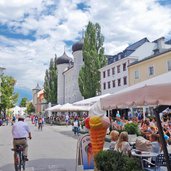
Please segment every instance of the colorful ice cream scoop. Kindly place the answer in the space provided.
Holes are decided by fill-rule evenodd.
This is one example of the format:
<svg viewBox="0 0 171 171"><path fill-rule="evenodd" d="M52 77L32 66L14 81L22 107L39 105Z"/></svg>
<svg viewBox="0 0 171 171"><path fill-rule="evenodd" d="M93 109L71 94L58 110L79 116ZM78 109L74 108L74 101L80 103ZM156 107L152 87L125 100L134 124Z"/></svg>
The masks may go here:
<svg viewBox="0 0 171 171"><path fill-rule="evenodd" d="M89 125L90 123L90 128L98 128L103 127L102 120L103 119L99 116L91 116L90 118Z"/></svg>

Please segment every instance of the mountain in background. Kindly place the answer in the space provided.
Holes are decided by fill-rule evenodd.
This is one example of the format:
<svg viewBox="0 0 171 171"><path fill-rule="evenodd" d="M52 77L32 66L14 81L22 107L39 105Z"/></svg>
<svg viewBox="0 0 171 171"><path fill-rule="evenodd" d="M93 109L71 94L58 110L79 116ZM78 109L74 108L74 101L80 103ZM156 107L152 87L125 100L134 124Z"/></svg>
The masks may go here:
<svg viewBox="0 0 171 171"><path fill-rule="evenodd" d="M14 88L14 92L15 92L19 94L17 105L19 105L21 101L22 98L26 97L29 101L32 100L32 91L30 89L21 87L16 87Z"/></svg>

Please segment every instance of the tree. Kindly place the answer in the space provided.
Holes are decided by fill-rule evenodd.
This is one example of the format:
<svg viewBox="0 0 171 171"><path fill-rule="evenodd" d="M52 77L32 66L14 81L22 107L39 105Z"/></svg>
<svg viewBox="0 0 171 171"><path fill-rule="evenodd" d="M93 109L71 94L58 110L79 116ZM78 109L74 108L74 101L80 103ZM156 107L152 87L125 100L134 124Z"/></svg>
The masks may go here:
<svg viewBox="0 0 171 171"><path fill-rule="evenodd" d="M22 98L20 103L20 107L26 107L26 105L28 100L25 96L24 98Z"/></svg>
<svg viewBox="0 0 171 171"><path fill-rule="evenodd" d="M16 83L16 81L13 77L9 76L2 76L2 81L1 85L0 89L1 88L0 92L2 93L1 97L0 112L1 114L1 110L5 115L6 113L6 109L8 109L14 107L17 102L18 98L18 93L14 93L14 87Z"/></svg>
<svg viewBox="0 0 171 171"><path fill-rule="evenodd" d="M55 54L55 58L50 60L50 63L49 70L46 70L44 82L44 98L45 98L47 102L51 102L52 104L56 104L57 102L57 69L56 62L57 58Z"/></svg>
<svg viewBox="0 0 171 171"><path fill-rule="evenodd" d="M28 108L26 110L28 114L34 113L35 112L35 108L33 104L31 103L33 102L29 102L26 107Z"/></svg>
<svg viewBox="0 0 171 171"><path fill-rule="evenodd" d="M88 98L96 96L99 92L100 94L100 73L99 69L103 67L106 63L107 61L105 56L104 55L104 50L103 46L104 38L102 34L101 33L101 28L99 24L98 23L94 24L90 22L89 22L85 33L84 44L83 48L83 52L84 64L80 71L78 80L80 91L82 95L85 99Z"/></svg>

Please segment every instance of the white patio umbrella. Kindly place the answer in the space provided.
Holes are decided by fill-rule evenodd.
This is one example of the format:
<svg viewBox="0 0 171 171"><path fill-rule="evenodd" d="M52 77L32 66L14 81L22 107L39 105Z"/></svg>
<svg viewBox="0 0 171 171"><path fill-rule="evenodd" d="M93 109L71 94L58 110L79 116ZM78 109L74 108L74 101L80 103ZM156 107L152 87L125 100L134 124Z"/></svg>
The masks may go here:
<svg viewBox="0 0 171 171"><path fill-rule="evenodd" d="M99 100L100 98L105 97L111 95L109 93L107 94L105 94L98 96L93 97L79 101L73 103L73 105L80 106L91 106Z"/></svg>
<svg viewBox="0 0 171 171"><path fill-rule="evenodd" d="M52 107L46 109L46 111L56 112L61 110L59 109L63 106L59 104L57 105L56 105Z"/></svg>
<svg viewBox="0 0 171 171"><path fill-rule="evenodd" d="M67 104L62 105L60 109L61 112L67 112L72 111L70 112L84 111L89 111L90 107L88 106L79 106L73 105L69 103L65 103Z"/></svg>

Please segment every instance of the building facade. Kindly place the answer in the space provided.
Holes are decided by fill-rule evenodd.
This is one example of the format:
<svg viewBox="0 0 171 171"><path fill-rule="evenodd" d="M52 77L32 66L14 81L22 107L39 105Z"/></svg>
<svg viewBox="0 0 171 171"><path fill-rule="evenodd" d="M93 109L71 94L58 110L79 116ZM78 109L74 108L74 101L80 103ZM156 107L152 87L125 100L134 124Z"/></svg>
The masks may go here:
<svg viewBox="0 0 171 171"><path fill-rule="evenodd" d="M135 84L149 79L160 75L165 73L171 71L171 49L169 49L162 52L159 52L159 53L148 57L142 60L136 62L132 64L128 67L128 74L130 79L129 80L129 85L133 85Z"/></svg>
<svg viewBox="0 0 171 171"><path fill-rule="evenodd" d="M114 93L123 89L131 85L133 83L128 80L132 79L133 74L128 73L128 66L147 57L163 52L170 48L171 48L170 44L164 41L165 40L163 37L151 42L146 38L142 39L127 47L124 51L117 54L118 55L110 56L108 59L108 65L100 69L101 77L101 90L102 94L110 93Z"/></svg>

